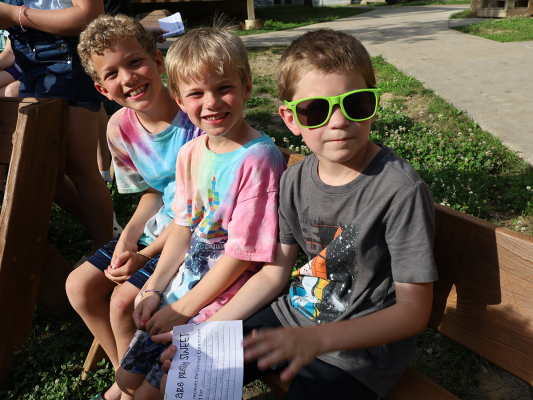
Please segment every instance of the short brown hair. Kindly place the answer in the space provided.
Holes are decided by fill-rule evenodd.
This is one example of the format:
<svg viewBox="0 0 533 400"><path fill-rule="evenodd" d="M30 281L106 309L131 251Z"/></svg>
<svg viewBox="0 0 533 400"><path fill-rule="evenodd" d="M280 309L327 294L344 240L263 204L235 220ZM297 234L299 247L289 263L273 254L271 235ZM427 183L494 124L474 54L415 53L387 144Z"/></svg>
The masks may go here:
<svg viewBox="0 0 533 400"><path fill-rule="evenodd" d="M365 81L368 88L373 88L377 85L369 53L355 37L342 32L329 29L321 29L309 32L292 42L281 58L277 68L278 90L278 97L282 100L292 101L298 83L303 75L312 70L324 73L347 73L355 71L361 74Z"/></svg>
<svg viewBox="0 0 533 400"><path fill-rule="evenodd" d="M165 62L168 78L168 88L172 96L180 98L178 84L192 81L199 82L208 74L225 75L229 70L237 71L244 88L250 76L250 69L247 50L242 41L236 34L226 29L214 27L215 28L201 28L190 31L177 40L168 50Z"/></svg>
<svg viewBox="0 0 533 400"><path fill-rule="evenodd" d="M101 15L91 22L80 35L80 40L77 49L83 66L88 75L96 82L101 83L91 58L96 55L103 55L105 51L110 47L115 39L120 38L125 38L131 36L135 37L140 44L149 55L155 60L157 51L154 37L142 26L140 22L132 18L122 14L117 14L116 16L106 15Z"/></svg>

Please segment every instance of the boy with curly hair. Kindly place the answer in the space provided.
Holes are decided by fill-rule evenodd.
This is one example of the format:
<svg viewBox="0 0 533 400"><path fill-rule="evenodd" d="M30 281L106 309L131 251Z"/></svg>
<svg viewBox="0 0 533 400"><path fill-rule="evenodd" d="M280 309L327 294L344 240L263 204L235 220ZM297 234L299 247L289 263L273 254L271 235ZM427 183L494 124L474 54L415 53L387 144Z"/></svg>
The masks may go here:
<svg viewBox="0 0 533 400"><path fill-rule="evenodd" d="M111 117L107 131L108 142L116 172L117 187L120 193L143 193L135 212L122 234L101 248L83 264L70 274L66 286L70 301L104 349L116 369L136 330L132 317L135 297L154 271L164 244L173 228L174 213L171 208L175 194L175 165L178 152L185 143L203 134L180 108L162 83L160 74L164 72L164 61L161 53L156 47L153 36L137 21L124 15L110 16L99 16L81 33L78 51L86 72L93 78L95 87L101 94L125 107ZM100 393L98 399L114 400L132 398L124 394L115 383L106 393ZM110 302L108 293L119 284Z"/></svg>

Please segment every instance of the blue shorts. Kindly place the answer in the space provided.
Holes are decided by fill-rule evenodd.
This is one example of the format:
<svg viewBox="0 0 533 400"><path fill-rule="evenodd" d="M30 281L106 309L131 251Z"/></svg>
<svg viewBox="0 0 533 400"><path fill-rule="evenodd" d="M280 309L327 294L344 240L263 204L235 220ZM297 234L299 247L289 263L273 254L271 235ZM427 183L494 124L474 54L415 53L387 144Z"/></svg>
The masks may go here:
<svg viewBox="0 0 533 400"><path fill-rule="evenodd" d="M119 234L118 236L95 252L87 261L103 272L105 270L109 267L115 248L120 236ZM149 259L149 260L143 267L132 276L127 281L139 289L141 289L153 273L159 260L160 254L159 254ZM139 243L138 246L140 252L147 246Z"/></svg>
<svg viewBox="0 0 533 400"><path fill-rule="evenodd" d="M97 91L90 76L85 73L77 52L78 37L59 36L31 29L24 32L18 27L8 28L16 63L21 69L19 96L25 97L63 98L68 100L69 105L83 107L91 111L98 112L105 97Z"/></svg>

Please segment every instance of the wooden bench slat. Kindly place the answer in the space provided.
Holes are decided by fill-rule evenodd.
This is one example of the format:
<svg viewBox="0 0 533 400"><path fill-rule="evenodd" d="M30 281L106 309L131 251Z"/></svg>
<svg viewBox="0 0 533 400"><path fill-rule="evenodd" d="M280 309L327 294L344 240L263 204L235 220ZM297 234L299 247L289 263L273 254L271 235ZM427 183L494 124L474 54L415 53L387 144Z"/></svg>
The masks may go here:
<svg viewBox="0 0 533 400"><path fill-rule="evenodd" d="M404 372L398 382L384 400L458 400L458 398L440 386L411 367L408 367Z"/></svg>
<svg viewBox="0 0 533 400"><path fill-rule="evenodd" d="M434 252L440 279L435 284L433 309L429 325L451 339L461 344L528 383L533 385L533 331L531 327L533 322L533 238L436 204L436 217L437 227Z"/></svg>

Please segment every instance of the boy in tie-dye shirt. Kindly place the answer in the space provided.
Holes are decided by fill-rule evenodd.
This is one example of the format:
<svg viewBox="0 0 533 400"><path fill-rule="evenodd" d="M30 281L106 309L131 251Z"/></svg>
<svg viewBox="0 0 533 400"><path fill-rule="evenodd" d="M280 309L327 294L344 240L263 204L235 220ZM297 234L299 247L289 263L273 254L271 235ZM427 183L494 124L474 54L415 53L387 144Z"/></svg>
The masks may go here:
<svg viewBox="0 0 533 400"><path fill-rule="evenodd" d="M250 96L252 86L246 48L235 34L220 28L192 30L170 47L166 60L170 90L181 108L197 126L206 132L205 136L195 139L183 146L179 153L176 165L176 193L173 209L175 213L175 225L166 243L157 269L140 294L134 317L139 329L124 356L117 374L117 382L124 392L138 399L162 399L159 390L162 374L159 358L163 346L151 342L151 335L168 331L174 326L191 322L206 321L225 305L254 273L259 270L264 262L273 262L276 245L278 183L285 166L283 156L268 136L251 128L243 119L243 106Z"/></svg>
<svg viewBox="0 0 533 400"><path fill-rule="evenodd" d="M130 17L120 16L101 16L91 23L81 35L79 53L86 70L92 77L98 91L125 107L111 117L107 130L108 142L114 163L118 190L122 193L143 193L135 212L121 235L99 250L69 276L66 289L71 303L101 344L116 369L136 330L132 316L135 297L155 268L164 244L173 226L174 213L171 208L175 193L175 165L178 152L185 143L203 134L181 110L162 83L160 75L164 70L163 56L156 48L152 36L137 22ZM116 384L100 398L117 399L123 395ZM110 303L109 292L120 284Z"/></svg>

